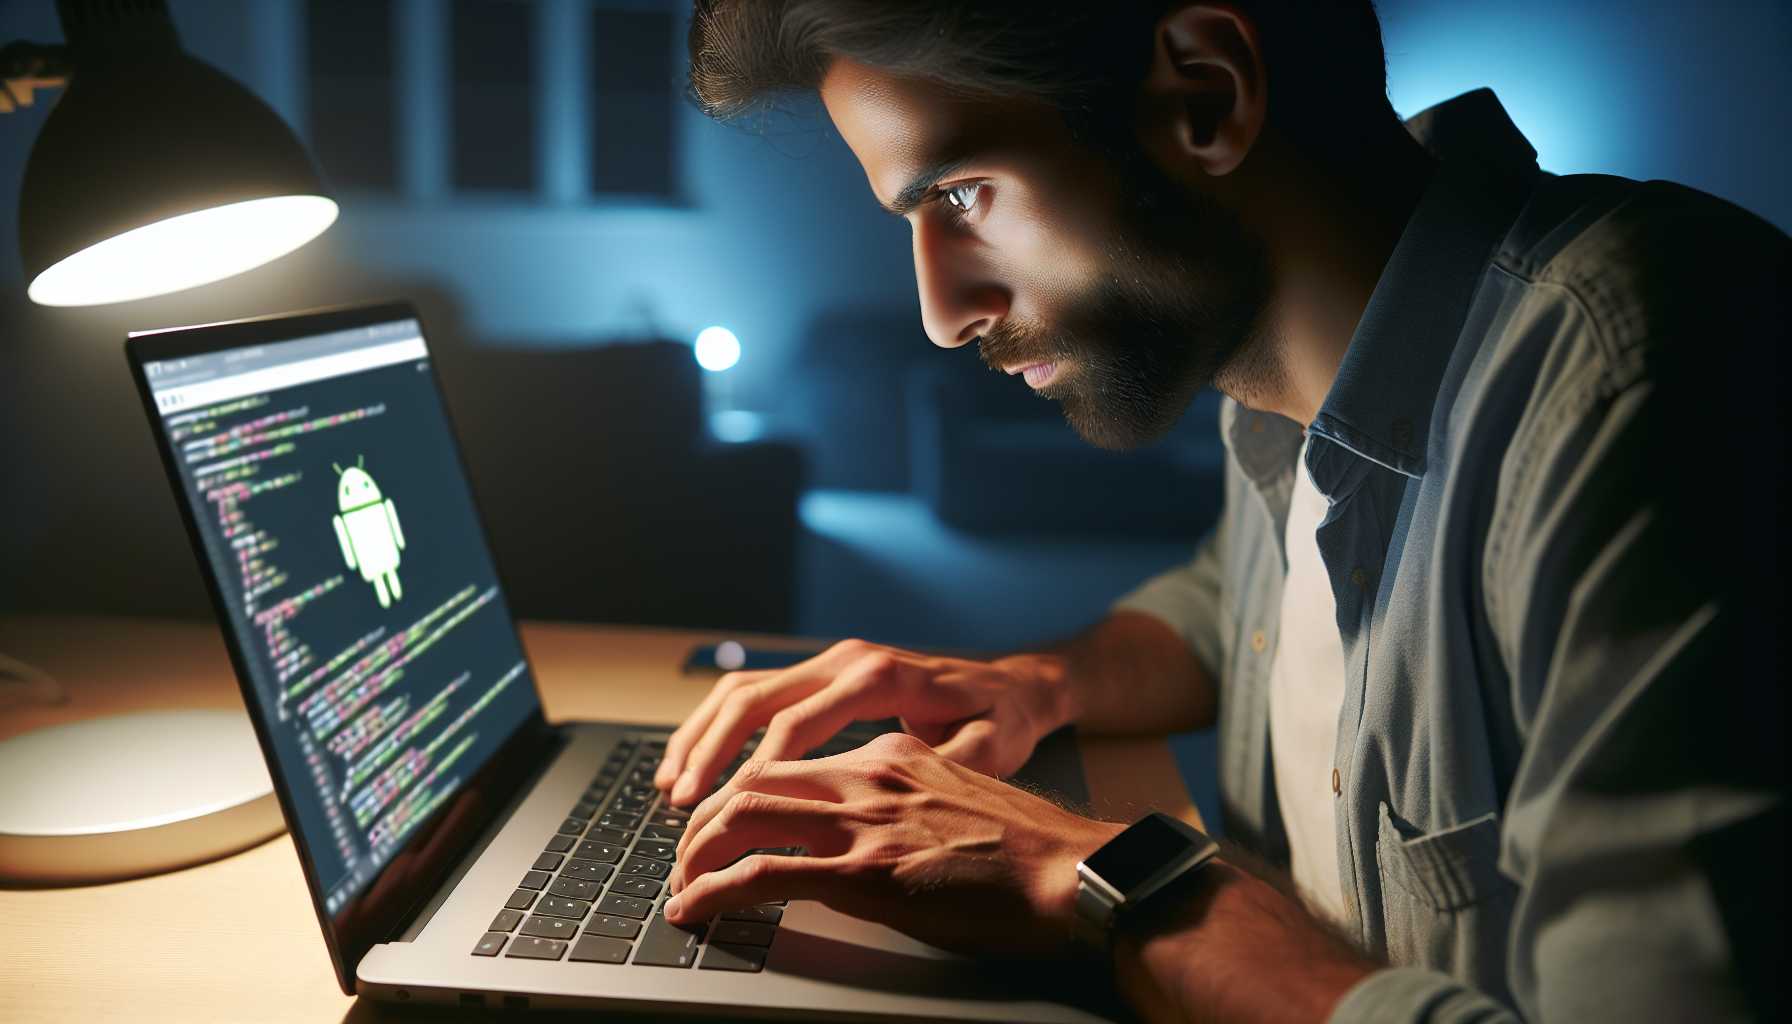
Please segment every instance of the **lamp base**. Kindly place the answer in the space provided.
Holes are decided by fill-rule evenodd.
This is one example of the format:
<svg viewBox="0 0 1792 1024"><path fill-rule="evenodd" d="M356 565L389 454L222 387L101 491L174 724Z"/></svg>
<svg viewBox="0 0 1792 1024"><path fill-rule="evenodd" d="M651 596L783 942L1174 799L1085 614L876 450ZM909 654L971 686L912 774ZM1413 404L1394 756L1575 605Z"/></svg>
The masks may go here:
<svg viewBox="0 0 1792 1024"><path fill-rule="evenodd" d="M40 885L92 883L170 871L245 849L282 832L284 824L260 748L246 713L196 709L122 714L45 728L0 741L0 880Z"/></svg>

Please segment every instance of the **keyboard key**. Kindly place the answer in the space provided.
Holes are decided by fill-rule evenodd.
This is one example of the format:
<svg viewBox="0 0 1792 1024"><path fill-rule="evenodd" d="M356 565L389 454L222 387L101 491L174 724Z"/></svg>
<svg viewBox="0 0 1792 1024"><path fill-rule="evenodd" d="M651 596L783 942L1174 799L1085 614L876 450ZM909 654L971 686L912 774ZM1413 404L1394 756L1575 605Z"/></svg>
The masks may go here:
<svg viewBox="0 0 1792 1024"><path fill-rule="evenodd" d="M640 747L644 752L649 752L653 754L662 754L667 744L666 740L661 738L641 740Z"/></svg>
<svg viewBox="0 0 1792 1024"><path fill-rule="evenodd" d="M621 859L623 852L622 846L587 839L581 842L575 852L574 857L597 862L608 863L614 863Z"/></svg>
<svg viewBox="0 0 1792 1024"><path fill-rule="evenodd" d="M677 843L684 833L684 829L654 824L649 824L642 831L642 838L648 840L659 840Z"/></svg>
<svg viewBox="0 0 1792 1024"><path fill-rule="evenodd" d="M543 852L536 860L532 866L533 870L547 871L551 872L557 870L564 859L561 853L553 852Z"/></svg>
<svg viewBox="0 0 1792 1024"><path fill-rule="evenodd" d="M596 905L599 912L638 920L646 918L652 911L653 907L652 901L619 894L613 892Z"/></svg>
<svg viewBox="0 0 1792 1024"><path fill-rule="evenodd" d="M640 801L644 804L649 803L658 795L657 789L650 784L645 785L626 785L619 790L619 799Z"/></svg>
<svg viewBox="0 0 1792 1024"><path fill-rule="evenodd" d="M584 931L588 934L594 934L626 939L633 939L639 932L641 926L638 920L601 913L596 913L586 922Z"/></svg>
<svg viewBox="0 0 1792 1024"><path fill-rule="evenodd" d="M606 810L610 813L617 813L637 816L646 811L650 801L642 799L633 799L622 797L612 801Z"/></svg>
<svg viewBox="0 0 1792 1024"><path fill-rule="evenodd" d="M768 951L764 948L745 946L729 946L712 943L705 948L699 969L747 972L757 972L763 969Z"/></svg>
<svg viewBox="0 0 1792 1024"><path fill-rule="evenodd" d="M579 920L590 910L591 906L588 902L549 895L543 897L536 909L537 914Z"/></svg>
<svg viewBox="0 0 1792 1024"><path fill-rule="evenodd" d="M633 838L633 833L621 830L599 827L592 827L586 834L586 839L600 843L616 845L625 847Z"/></svg>
<svg viewBox="0 0 1792 1024"><path fill-rule="evenodd" d="M600 883L564 876L552 883L548 891L555 896L591 901L596 898L600 889Z"/></svg>
<svg viewBox="0 0 1792 1024"><path fill-rule="evenodd" d="M668 876L670 865L664 862L631 856L620 868L623 874L641 875L657 879L663 879Z"/></svg>
<svg viewBox="0 0 1792 1024"><path fill-rule="evenodd" d="M512 958L558 960L563 956L568 942L529 936L519 936L511 944L506 956Z"/></svg>
<svg viewBox="0 0 1792 1024"><path fill-rule="evenodd" d="M536 893L525 889L516 889L506 903L506 907L515 910L529 910L536 897Z"/></svg>
<svg viewBox="0 0 1792 1024"><path fill-rule="evenodd" d="M769 925L733 920L724 919L715 924L712 935L713 941L720 943L762 947L769 946L775 934L775 929Z"/></svg>
<svg viewBox="0 0 1792 1024"><path fill-rule="evenodd" d="M574 945L568 958L570 961L619 964L626 962L630 949L630 943L625 940L588 934L579 938Z"/></svg>
<svg viewBox="0 0 1792 1024"><path fill-rule="evenodd" d="M472 953L477 956L496 957L509 936L499 933L486 933L479 941Z"/></svg>
<svg viewBox="0 0 1792 1024"><path fill-rule="evenodd" d="M722 920L751 922L769 925L775 925L780 922L783 911L781 907L766 905L751 906L723 912L720 916Z"/></svg>
<svg viewBox="0 0 1792 1024"><path fill-rule="evenodd" d="M649 824L653 824L682 829L688 822L688 813L680 811L661 808L648 817Z"/></svg>
<svg viewBox="0 0 1792 1024"><path fill-rule="evenodd" d="M593 801L580 801L569 813L569 817L589 820L597 811L597 803Z"/></svg>
<svg viewBox="0 0 1792 1024"><path fill-rule="evenodd" d="M557 831L562 835L577 835L583 832L587 822L579 818L567 817Z"/></svg>
<svg viewBox="0 0 1792 1024"><path fill-rule="evenodd" d="M626 831L632 831L639 827L641 817L637 814L620 813L613 811L608 811L598 817L595 823L597 827L611 828Z"/></svg>
<svg viewBox="0 0 1792 1024"><path fill-rule="evenodd" d="M652 879L635 875L620 875L611 888L611 892L642 898L650 899L658 895L661 888L661 883Z"/></svg>
<svg viewBox="0 0 1792 1024"><path fill-rule="evenodd" d="M561 873L562 877L570 877L600 883L608 879L615 870L612 865L589 860L572 859L567 861Z"/></svg>
<svg viewBox="0 0 1792 1024"><path fill-rule="evenodd" d="M540 890L546 887L551 877L548 872L539 870L529 870L518 884L519 888L534 890Z"/></svg>
<svg viewBox="0 0 1792 1024"><path fill-rule="evenodd" d="M548 842L545 848L548 852L563 853L573 848L577 840L572 835L556 834Z"/></svg>
<svg viewBox="0 0 1792 1024"><path fill-rule="evenodd" d="M523 935L554 939L563 939L570 940L578 934L578 922L559 918L536 915L528 918L524 923L521 930Z"/></svg>
<svg viewBox="0 0 1792 1024"><path fill-rule="evenodd" d="M655 913L648 922L633 960L633 964L673 967L689 967L695 958L698 945L702 940L703 928L688 929L672 925L661 913Z"/></svg>
<svg viewBox="0 0 1792 1024"><path fill-rule="evenodd" d="M676 843L659 841L648 841L644 840L635 846L633 852L635 856L644 857L655 860L668 861L676 860Z"/></svg>
<svg viewBox="0 0 1792 1024"><path fill-rule="evenodd" d="M488 928L489 932L511 932L523 918L522 911L506 909L498 913Z"/></svg>

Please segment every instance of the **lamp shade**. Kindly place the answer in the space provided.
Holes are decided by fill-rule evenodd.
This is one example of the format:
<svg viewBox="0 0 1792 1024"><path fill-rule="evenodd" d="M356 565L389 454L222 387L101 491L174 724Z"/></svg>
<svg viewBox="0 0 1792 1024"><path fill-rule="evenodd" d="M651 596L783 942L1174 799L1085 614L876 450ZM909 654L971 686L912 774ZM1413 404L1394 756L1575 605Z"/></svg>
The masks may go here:
<svg viewBox="0 0 1792 1024"><path fill-rule="evenodd" d="M272 260L316 237L334 221L338 210L299 140L272 109L232 79L172 45L134 55L106 54L107 59L78 62L71 83L43 127L26 166L20 200L19 241L31 299L46 305L86 305L135 299L215 281Z"/></svg>

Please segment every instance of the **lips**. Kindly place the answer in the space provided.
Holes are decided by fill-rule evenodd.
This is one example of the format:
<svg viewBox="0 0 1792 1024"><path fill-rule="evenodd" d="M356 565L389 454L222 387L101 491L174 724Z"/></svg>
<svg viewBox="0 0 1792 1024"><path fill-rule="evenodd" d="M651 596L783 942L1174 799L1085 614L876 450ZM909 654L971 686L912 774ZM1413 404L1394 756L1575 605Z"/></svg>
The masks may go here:
<svg viewBox="0 0 1792 1024"><path fill-rule="evenodd" d="M1036 390L1049 384L1057 375L1059 371L1059 364L1055 362L1038 362L1015 369L1010 369L1010 373L1019 372L1030 387Z"/></svg>

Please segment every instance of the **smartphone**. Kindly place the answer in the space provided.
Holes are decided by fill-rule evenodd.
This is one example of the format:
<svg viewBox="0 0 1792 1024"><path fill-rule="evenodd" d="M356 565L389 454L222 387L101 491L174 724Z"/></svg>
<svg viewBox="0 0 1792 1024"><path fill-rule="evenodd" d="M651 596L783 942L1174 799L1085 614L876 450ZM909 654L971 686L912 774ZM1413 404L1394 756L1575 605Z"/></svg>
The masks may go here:
<svg viewBox="0 0 1792 1024"><path fill-rule="evenodd" d="M717 673L738 670L751 671L787 668L820 654L821 650L772 650L748 647L735 641L726 641L720 644L695 646L688 654L681 669L685 674Z"/></svg>

